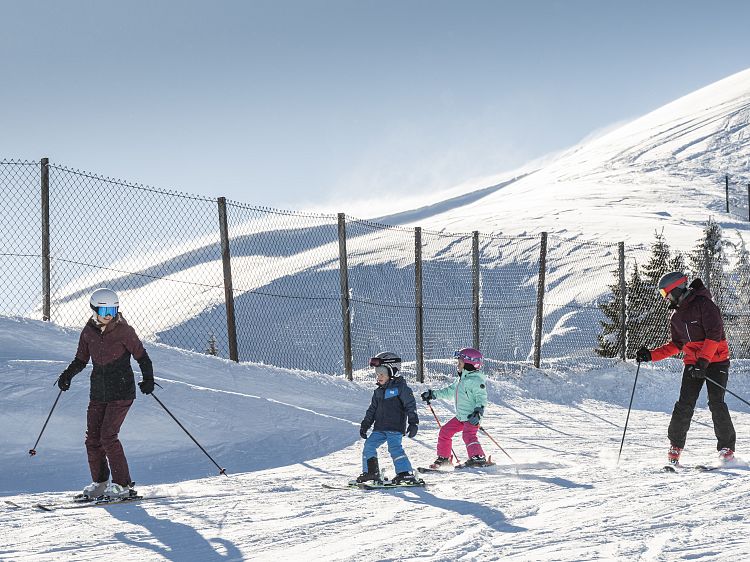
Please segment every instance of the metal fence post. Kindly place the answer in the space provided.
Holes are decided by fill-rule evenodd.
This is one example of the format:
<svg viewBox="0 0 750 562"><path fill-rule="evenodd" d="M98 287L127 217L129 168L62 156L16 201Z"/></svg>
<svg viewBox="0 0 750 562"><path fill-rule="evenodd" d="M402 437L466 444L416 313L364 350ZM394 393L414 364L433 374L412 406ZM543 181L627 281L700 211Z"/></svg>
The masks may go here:
<svg viewBox="0 0 750 562"><path fill-rule="evenodd" d="M339 260L342 320L344 358L344 371L348 380L353 380L351 341L350 302L349 293L346 237L346 218L344 213L338 213Z"/></svg>
<svg viewBox="0 0 750 562"><path fill-rule="evenodd" d="M747 188L747 193L748 211L748 221L750 221L750 183L748 183Z"/></svg>
<svg viewBox="0 0 750 562"><path fill-rule="evenodd" d="M473 348L480 349L480 285L479 252L479 231L473 231L472 244L472 279L473 297L472 301L473 305Z"/></svg>
<svg viewBox="0 0 750 562"><path fill-rule="evenodd" d="M728 213L730 212L729 197L729 176L725 174L725 183L726 203L726 212Z"/></svg>
<svg viewBox="0 0 750 562"><path fill-rule="evenodd" d="M619 283L621 299L620 308L620 322L621 344L621 351L620 355L623 362L626 358L627 339L626 306L627 290L625 278L625 247L624 242L618 242L618 256L619 254L618 265Z"/></svg>
<svg viewBox="0 0 750 562"><path fill-rule="evenodd" d="M50 248L50 229L49 206L49 162L48 158L42 158L40 163L41 167L41 215L42 237L42 281L43 303L43 320L48 322L51 318L51 271Z"/></svg>
<svg viewBox="0 0 750 562"><path fill-rule="evenodd" d="M545 286L546 263L547 243L547 232L542 232L541 237L539 267L538 285L537 296L537 306L535 328L534 359L534 366L539 369L541 356L541 345L543 325L543 306Z"/></svg>
<svg viewBox="0 0 750 562"><path fill-rule="evenodd" d="M424 350L423 327L423 291L422 284L423 280L422 261L422 246L421 227L415 227L415 317L416 347L415 351L416 359L416 377L418 382L424 383Z"/></svg>
<svg viewBox="0 0 750 562"><path fill-rule="evenodd" d="M226 202L225 197L218 197L218 204L220 231L225 297L229 354L230 359L239 362L238 353L233 290L230 249L229 241Z"/></svg>

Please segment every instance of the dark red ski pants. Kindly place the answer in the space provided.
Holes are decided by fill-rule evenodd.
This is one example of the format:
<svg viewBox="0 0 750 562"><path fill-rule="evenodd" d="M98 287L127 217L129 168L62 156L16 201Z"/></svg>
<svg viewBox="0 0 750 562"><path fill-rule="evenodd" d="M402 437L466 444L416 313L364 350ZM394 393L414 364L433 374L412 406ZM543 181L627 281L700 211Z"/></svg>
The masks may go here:
<svg viewBox="0 0 750 562"><path fill-rule="evenodd" d="M111 470L112 482L125 486L131 482L127 461L121 444L118 437L120 428L134 400L118 400L106 402L92 401L89 404L87 412L87 431L85 441L92 480L96 482L104 482L109 480Z"/></svg>

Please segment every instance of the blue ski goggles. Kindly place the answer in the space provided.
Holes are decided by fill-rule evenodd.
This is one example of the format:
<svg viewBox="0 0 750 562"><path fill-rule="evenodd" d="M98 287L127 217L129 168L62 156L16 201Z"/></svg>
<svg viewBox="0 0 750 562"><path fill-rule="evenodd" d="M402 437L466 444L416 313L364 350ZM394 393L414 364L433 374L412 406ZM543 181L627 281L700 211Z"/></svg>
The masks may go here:
<svg viewBox="0 0 750 562"><path fill-rule="evenodd" d="M109 316L114 317L118 314L118 308L120 307L114 306L101 306L94 309L98 316L105 317Z"/></svg>

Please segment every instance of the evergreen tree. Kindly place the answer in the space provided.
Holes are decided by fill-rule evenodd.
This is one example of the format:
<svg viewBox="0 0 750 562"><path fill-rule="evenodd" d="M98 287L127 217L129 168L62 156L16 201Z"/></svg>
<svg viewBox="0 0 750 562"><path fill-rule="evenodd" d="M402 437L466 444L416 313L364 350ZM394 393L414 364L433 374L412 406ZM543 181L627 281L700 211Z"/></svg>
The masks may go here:
<svg viewBox="0 0 750 562"><path fill-rule="evenodd" d="M684 257L682 253L676 250L674 256L670 259L669 264L668 271L677 271L686 272L687 267L686 266Z"/></svg>
<svg viewBox="0 0 750 562"><path fill-rule="evenodd" d="M218 356L217 341L215 336L213 332L209 336L208 346L205 352L206 354L214 356Z"/></svg>
<svg viewBox="0 0 750 562"><path fill-rule="evenodd" d="M670 336L669 327L670 312L667 302L658 296L658 282L663 275L671 271L675 271L670 255L670 249L662 232L655 232L655 239L651 246L651 254L647 263L643 268L643 283L646 292L643 294L644 306L643 326L640 328L644 337L643 345L649 348L657 347L668 341Z"/></svg>
<svg viewBox="0 0 750 562"><path fill-rule="evenodd" d="M648 317L653 308L655 298L650 288L644 281L640 273L637 262L635 262L630 276L627 283L626 315L626 329L627 335L626 358L635 358L635 352L649 341L648 336L651 330L648 324Z"/></svg>
<svg viewBox="0 0 750 562"><path fill-rule="evenodd" d="M602 329L601 333L597 335L598 347L594 350L599 356L612 358L613 357L619 357L624 335L622 332L621 319L621 308L624 295L622 293L619 281L619 267L613 271L615 283L609 286L612 292L610 299L604 302L600 302L598 305L605 317L605 320L599 320Z"/></svg>
<svg viewBox="0 0 750 562"><path fill-rule="evenodd" d="M710 218L703 230L703 236L689 256L690 266L694 277L701 278L706 286L710 289L714 301L725 316L730 310L732 300L732 289L727 272L728 260L725 249L730 244L724 239L720 225Z"/></svg>
<svg viewBox="0 0 750 562"><path fill-rule="evenodd" d="M739 242L735 247L736 266L732 276L732 283L735 298L731 310L725 323L727 338L731 347L731 353L733 357L742 358L750 358L750 325L748 321L750 317L750 253L742 235L738 232Z"/></svg>

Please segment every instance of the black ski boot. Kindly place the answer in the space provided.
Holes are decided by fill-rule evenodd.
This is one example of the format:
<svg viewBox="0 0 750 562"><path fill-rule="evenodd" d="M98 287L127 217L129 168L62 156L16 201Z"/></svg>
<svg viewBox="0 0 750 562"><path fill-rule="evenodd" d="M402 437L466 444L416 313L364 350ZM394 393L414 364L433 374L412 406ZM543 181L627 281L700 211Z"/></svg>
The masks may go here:
<svg viewBox="0 0 750 562"><path fill-rule="evenodd" d="M425 481L417 479L411 472L405 471L399 473L391 480L391 484L396 485L421 485Z"/></svg>
<svg viewBox="0 0 750 562"><path fill-rule="evenodd" d="M356 480L357 483L362 483L370 481L373 481L377 483L382 483L381 476L379 466L378 457L373 457L368 459L367 460L367 472L363 472Z"/></svg>
<svg viewBox="0 0 750 562"><path fill-rule="evenodd" d="M487 460L484 455L474 455L469 458L464 464L464 466L471 467L479 467L487 465Z"/></svg>
<svg viewBox="0 0 750 562"><path fill-rule="evenodd" d="M429 466L430 469L439 469L447 465L451 465L450 458L448 457L444 457L438 456L434 462L430 465Z"/></svg>

